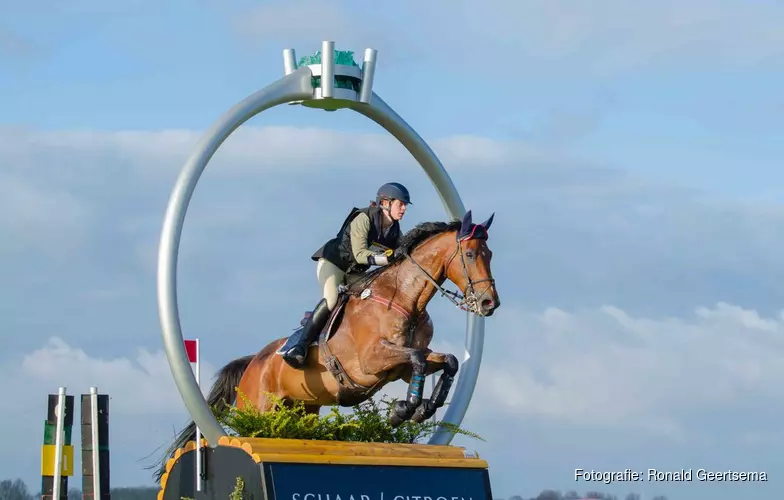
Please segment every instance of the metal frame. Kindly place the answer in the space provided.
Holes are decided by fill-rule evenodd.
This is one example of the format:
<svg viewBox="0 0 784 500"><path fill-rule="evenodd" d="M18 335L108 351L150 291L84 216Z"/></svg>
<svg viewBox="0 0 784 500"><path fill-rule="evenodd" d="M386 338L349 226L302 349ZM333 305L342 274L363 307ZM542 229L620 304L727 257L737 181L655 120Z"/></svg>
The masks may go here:
<svg viewBox="0 0 784 500"><path fill-rule="evenodd" d="M199 387L186 354L179 316L177 296L177 263L182 229L188 206L198 181L212 156L233 131L254 116L270 108L283 104L297 104L327 110L350 109L371 119L395 137L419 163L433 184L450 219L460 219L466 212L456 188L438 158L418 133L372 90L377 53L376 49L366 49L361 72L356 66L334 65L334 41L323 41L321 64L297 68L294 49L285 49L283 55L285 76L243 100L230 109L207 130L184 165L176 181L165 212L159 248L157 284L158 304L164 347L176 385L191 416L211 446L217 446L218 438L227 435L210 410ZM484 343L484 318L467 312L465 354L452 399L442 420L459 426L468 408L478 376ZM359 79L359 91L334 87L334 75ZM440 429L430 439L430 444L449 444L453 436L448 430ZM315 76L322 76L320 86L314 87L311 80Z"/></svg>

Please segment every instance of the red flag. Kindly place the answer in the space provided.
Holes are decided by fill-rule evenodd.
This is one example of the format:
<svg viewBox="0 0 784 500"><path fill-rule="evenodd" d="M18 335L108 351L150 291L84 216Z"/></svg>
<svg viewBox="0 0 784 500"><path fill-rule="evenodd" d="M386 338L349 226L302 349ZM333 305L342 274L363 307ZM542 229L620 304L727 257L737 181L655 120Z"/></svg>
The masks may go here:
<svg viewBox="0 0 784 500"><path fill-rule="evenodd" d="M197 361L197 340L185 340L184 342L187 355L190 362L193 363Z"/></svg>

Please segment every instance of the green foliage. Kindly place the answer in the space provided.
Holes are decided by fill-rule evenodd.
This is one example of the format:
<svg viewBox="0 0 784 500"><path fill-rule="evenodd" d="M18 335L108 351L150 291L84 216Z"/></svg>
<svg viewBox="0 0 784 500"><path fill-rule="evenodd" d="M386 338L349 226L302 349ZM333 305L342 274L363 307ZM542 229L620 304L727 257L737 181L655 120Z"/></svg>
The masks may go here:
<svg viewBox="0 0 784 500"><path fill-rule="evenodd" d="M235 483L235 487L230 496L229 500L245 500L245 485L244 481L241 477L237 477Z"/></svg>
<svg viewBox="0 0 784 500"><path fill-rule="evenodd" d="M371 399L352 408L352 414L341 413L337 407L332 407L326 415L307 413L303 401L288 405L280 398L271 394L266 394L273 404L273 410L261 413L254 405L249 403L244 394L238 391L237 397L242 399L246 407L240 410L235 406L231 406L220 412L213 409L219 422L228 428L229 433L236 436L251 437L328 440L360 442L414 443L434 433L439 427L447 431L483 440L480 436L449 423L428 421L421 423L406 421L395 429L387 422L395 400L389 400L385 398L378 402Z"/></svg>

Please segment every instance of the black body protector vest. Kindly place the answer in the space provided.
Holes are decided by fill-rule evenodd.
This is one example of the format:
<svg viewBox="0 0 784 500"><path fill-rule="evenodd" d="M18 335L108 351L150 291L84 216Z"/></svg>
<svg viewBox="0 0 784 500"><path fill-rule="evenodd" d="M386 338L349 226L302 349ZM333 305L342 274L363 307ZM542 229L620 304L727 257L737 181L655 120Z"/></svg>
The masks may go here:
<svg viewBox="0 0 784 500"><path fill-rule="evenodd" d="M331 239L312 255L312 260L317 261L321 258L325 258L346 273L362 273L370 269L369 265L360 264L354 259L351 247L350 225L354 218L361 213L365 213L370 218L370 229L368 235L368 247L372 247L375 243L387 248L395 249L400 233L399 222L395 220L384 235L382 228L382 221L383 215L381 207L372 207L362 208L364 209L353 208L341 227L335 238Z"/></svg>

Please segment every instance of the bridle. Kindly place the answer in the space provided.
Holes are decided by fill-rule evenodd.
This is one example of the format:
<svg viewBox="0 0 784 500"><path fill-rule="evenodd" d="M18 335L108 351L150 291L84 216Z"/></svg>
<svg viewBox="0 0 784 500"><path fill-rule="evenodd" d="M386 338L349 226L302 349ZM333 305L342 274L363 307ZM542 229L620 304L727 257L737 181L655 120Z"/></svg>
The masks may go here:
<svg viewBox="0 0 784 500"><path fill-rule="evenodd" d="M459 253L461 260L462 271L467 283L465 297L458 292L447 290L442 286L438 284L434 278L409 254L407 250L402 250L405 257L413 263L431 284L438 290L459 309L477 314L480 312L479 307L478 298L481 294L477 294L474 285L486 282L489 284L482 290L482 294L496 283L494 278L485 278L477 280L472 280L468 274L464 253L462 247L462 243L473 238L473 232L461 238L459 231L456 235L456 247L455 251L445 264L444 270L448 269L455 257Z"/></svg>

